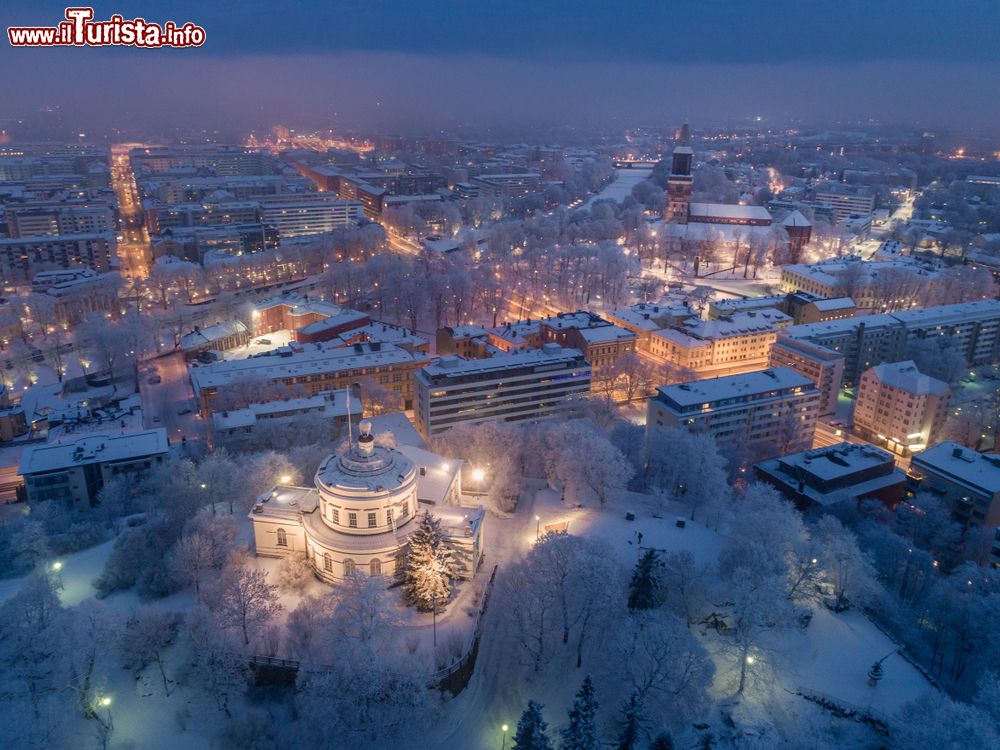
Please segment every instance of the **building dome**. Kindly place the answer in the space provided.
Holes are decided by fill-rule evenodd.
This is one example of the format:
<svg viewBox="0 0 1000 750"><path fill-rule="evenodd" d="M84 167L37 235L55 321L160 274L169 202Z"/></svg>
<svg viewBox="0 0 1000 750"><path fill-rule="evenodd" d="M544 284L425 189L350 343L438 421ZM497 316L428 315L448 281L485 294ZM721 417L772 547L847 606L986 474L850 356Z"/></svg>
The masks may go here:
<svg viewBox="0 0 1000 750"><path fill-rule="evenodd" d="M376 445L370 421L364 419L359 426L359 436L346 452L328 457L320 466L315 477L315 485L320 495L320 509L324 524L341 533L371 535L394 531L414 517L417 507L417 471L412 461L395 449Z"/></svg>

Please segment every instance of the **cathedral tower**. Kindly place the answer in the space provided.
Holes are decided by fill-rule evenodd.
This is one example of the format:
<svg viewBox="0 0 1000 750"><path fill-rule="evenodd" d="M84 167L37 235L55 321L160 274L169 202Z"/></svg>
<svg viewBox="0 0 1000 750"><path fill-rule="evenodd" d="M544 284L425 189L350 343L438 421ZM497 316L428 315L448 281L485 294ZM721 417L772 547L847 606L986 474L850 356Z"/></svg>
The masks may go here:
<svg viewBox="0 0 1000 750"><path fill-rule="evenodd" d="M673 151L671 172L668 178L667 194L663 217L665 221L673 221L683 224L687 224L693 185L693 180L691 172L692 166L693 152L690 146L690 134L688 124L684 123L678 144Z"/></svg>

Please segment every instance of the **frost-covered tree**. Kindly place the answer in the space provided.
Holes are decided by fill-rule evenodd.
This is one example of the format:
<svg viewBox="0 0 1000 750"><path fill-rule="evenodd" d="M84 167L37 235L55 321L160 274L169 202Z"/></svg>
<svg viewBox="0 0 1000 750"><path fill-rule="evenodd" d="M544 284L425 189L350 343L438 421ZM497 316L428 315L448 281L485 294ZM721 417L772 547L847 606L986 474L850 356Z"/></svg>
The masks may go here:
<svg viewBox="0 0 1000 750"><path fill-rule="evenodd" d="M427 612L434 610L447 603L451 593L452 582L456 576L456 564L453 551L446 543L440 524L429 512L425 512L415 532L410 536L405 552L400 574L406 599L420 611Z"/></svg>
<svg viewBox="0 0 1000 750"><path fill-rule="evenodd" d="M714 665L708 653L679 618L664 612L641 612L627 617L626 621L620 626L616 646L623 683L630 686L643 709L660 716L669 725L680 727L699 717L708 705L708 690L714 675Z"/></svg>
<svg viewBox="0 0 1000 750"><path fill-rule="evenodd" d="M180 617L173 613L144 607L132 613L125 621L118 635L118 643L124 667L133 671L137 678L144 669L152 664L156 665L162 681L165 695L171 695L170 680L167 675L165 663L165 651L174 641L177 635L180 623Z"/></svg>
<svg viewBox="0 0 1000 750"><path fill-rule="evenodd" d="M870 602L876 593L878 588L875 578L875 571L867 554L859 548L855 535L844 527L837 519L831 516L826 516L817 523L816 534L819 540L821 552L820 564L831 587L834 601L833 606L836 611L844 610L851 604L863 606Z"/></svg>
<svg viewBox="0 0 1000 750"><path fill-rule="evenodd" d="M650 750L674 750L674 744L670 734L659 734L650 745Z"/></svg>
<svg viewBox="0 0 1000 750"><path fill-rule="evenodd" d="M513 740L512 750L553 750L551 742L546 733L547 725L542 715L542 706L534 700L530 700L527 707L520 717Z"/></svg>
<svg viewBox="0 0 1000 750"><path fill-rule="evenodd" d="M197 599L201 601L202 585L223 567L237 535L237 529L232 517L217 517L199 516L187 525L184 533L170 552L167 563L178 583L186 586L195 585Z"/></svg>
<svg viewBox="0 0 1000 750"><path fill-rule="evenodd" d="M21 570L33 570L42 564L51 554L48 537L42 524L37 521L29 520L21 524L11 541L15 562Z"/></svg>
<svg viewBox="0 0 1000 750"><path fill-rule="evenodd" d="M10 710L19 708L39 723L45 709L63 686L64 670L65 635L68 628L65 611L60 602L54 578L44 573L38 571L28 576L17 593L0 606L0 663L3 667L3 691Z"/></svg>
<svg viewBox="0 0 1000 750"><path fill-rule="evenodd" d="M924 748L961 748L965 750L987 750L1000 746L1000 736L987 714L977 707L938 696L926 696L903 706L891 722L892 738L891 747L895 750L920 750Z"/></svg>
<svg viewBox="0 0 1000 750"><path fill-rule="evenodd" d="M687 550L678 550L664 555L661 559L663 567L661 581L665 595L664 606L689 625L700 620L709 604L709 584L711 577L705 566L699 566L691 552Z"/></svg>
<svg viewBox="0 0 1000 750"><path fill-rule="evenodd" d="M569 719L568 725L560 731L560 750L597 750L600 746L596 721L596 714L598 706L591 677L587 675L576 695L573 705L568 713Z"/></svg>
<svg viewBox="0 0 1000 750"><path fill-rule="evenodd" d="M263 629L282 608L277 598L277 586L267 582L267 571L252 569L238 563L231 565L223 571L217 582L207 594L207 600L221 628L237 630L242 634L244 645L250 645L252 638L258 637Z"/></svg>
<svg viewBox="0 0 1000 750"><path fill-rule="evenodd" d="M761 576L755 571L742 567L734 571L729 586L729 593L732 602L731 619L732 651L738 676L737 693L744 693L748 677L754 671L754 665L762 661L758 652L762 649L765 634L775 628L787 626L793 617L793 612L788 602L786 581L777 576Z"/></svg>
<svg viewBox="0 0 1000 750"><path fill-rule="evenodd" d="M650 485L661 489L667 497L675 499L690 508L692 521L698 510L710 502L725 498L729 493L724 461L713 438L709 435L688 430L681 427L655 428L649 435L646 446L646 468L647 480Z"/></svg>

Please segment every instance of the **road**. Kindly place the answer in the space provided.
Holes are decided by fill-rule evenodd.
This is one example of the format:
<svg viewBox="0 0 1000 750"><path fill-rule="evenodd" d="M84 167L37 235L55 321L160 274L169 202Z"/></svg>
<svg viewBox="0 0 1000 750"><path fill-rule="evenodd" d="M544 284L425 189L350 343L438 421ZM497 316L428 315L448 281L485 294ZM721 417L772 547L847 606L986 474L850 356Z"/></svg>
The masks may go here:
<svg viewBox="0 0 1000 750"><path fill-rule="evenodd" d="M205 421L197 414L195 400L183 353L177 352L144 362L140 366L140 391L144 415L144 427L148 429L163 426L172 442L201 440L205 435ZM155 384L148 382L156 374L162 379L160 383ZM178 412L188 409L190 413L182 414Z"/></svg>
<svg viewBox="0 0 1000 750"><path fill-rule="evenodd" d="M115 147L113 151L111 177L118 199L121 221L121 240L118 244L118 255L121 265L122 275L126 277L143 278L148 275L149 267L152 258L150 240L142 219L142 210L137 188L131 168L127 150L123 147Z"/></svg>

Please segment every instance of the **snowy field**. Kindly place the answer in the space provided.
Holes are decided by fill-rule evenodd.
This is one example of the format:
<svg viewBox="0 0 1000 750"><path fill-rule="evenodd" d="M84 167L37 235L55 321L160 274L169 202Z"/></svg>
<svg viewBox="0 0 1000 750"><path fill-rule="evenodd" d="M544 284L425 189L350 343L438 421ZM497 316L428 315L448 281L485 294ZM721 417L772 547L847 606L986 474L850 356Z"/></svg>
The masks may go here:
<svg viewBox="0 0 1000 750"><path fill-rule="evenodd" d="M711 691L723 714L704 718L715 727L729 714L741 731L766 739L795 737L803 725L814 727L817 735L842 747L863 747L868 730L853 722L835 718L794 693L801 690L829 697L842 705L889 716L903 703L935 691L911 665L893 653L897 646L857 611L835 614L816 606L809 627L778 632L765 662L757 665L746 694L735 701L732 663L717 632L696 627L694 632L715 660L716 676ZM630 570L644 548L668 551L689 550L700 565L715 562L724 540L715 530L685 518L684 529L676 524L687 513L680 507L659 508L649 496L630 493L612 508L564 507L557 493L536 483L536 491L526 493L516 514L490 517L487 527L486 560L475 582L462 584L458 596L437 619L439 643L453 637L465 639L471 631L482 588L494 564L501 570L534 546L537 532L564 527L570 534L604 540L624 570ZM551 728L561 726L582 677L590 672L606 694L616 682L616 655L610 643L598 646L596 657L581 669L557 659L539 674L526 676L517 664L518 648L500 628L503 619L492 606L487 614L476 669L468 688L456 698L443 697L431 725L398 748L490 750L500 745L502 723L513 727L529 698L542 702ZM111 671L112 678L101 690L113 698L115 742L151 750L214 748L223 716L203 691L174 684L168 697L154 667L137 677L123 669ZM112 541L61 559L62 603L77 606L95 592L91 584L110 554ZM180 612L194 604L193 592L187 591L143 605L134 592L113 594L102 601L113 617L126 617L142 605ZM407 635L425 649L431 649L432 617L401 606L398 612L407 624ZM614 736L620 702L607 695L598 717L605 736ZM282 622L304 594L325 592L325 585L313 580L302 593L281 592ZM885 678L876 690L867 686L866 673L871 664L885 656ZM185 668L182 653L174 646L168 655L168 674L180 676ZM277 577L277 560L251 557L248 564L267 570L272 581ZM18 591L22 579L0 581L0 602ZM249 542L249 523L239 518L238 547ZM251 706L240 697L231 708L236 717ZM81 733L91 729L81 720Z"/></svg>
<svg viewBox="0 0 1000 750"><path fill-rule="evenodd" d="M612 200L620 204L626 197L630 195L635 185L650 176L652 169L640 168L633 168L629 169L615 169L615 179L581 206L582 209L590 209L597 200Z"/></svg>

